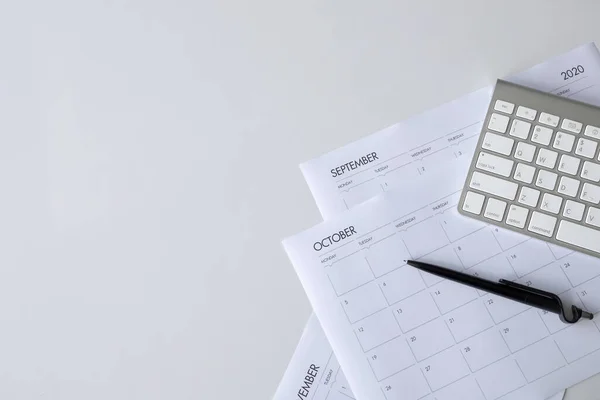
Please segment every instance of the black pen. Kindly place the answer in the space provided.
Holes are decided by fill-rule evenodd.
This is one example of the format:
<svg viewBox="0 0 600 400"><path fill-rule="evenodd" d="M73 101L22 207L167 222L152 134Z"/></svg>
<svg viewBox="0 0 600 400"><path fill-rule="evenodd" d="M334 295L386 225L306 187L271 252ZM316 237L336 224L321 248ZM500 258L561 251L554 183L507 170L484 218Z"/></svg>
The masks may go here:
<svg viewBox="0 0 600 400"><path fill-rule="evenodd" d="M537 308L558 314L561 320L566 323L575 323L581 318L593 319L593 314L583 310L575 305L571 306L572 315L566 316L561 299L555 294L506 280L500 278L499 282L494 282L450 269L418 261L408 260L407 264L414 267L431 274L491 293Z"/></svg>

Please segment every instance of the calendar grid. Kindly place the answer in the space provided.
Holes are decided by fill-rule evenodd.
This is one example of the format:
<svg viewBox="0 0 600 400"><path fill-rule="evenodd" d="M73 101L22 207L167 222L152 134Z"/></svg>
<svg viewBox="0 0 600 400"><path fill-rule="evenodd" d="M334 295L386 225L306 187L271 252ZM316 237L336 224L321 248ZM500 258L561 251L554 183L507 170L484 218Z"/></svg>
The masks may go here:
<svg viewBox="0 0 600 400"><path fill-rule="evenodd" d="M487 367L495 363L500 362L511 357L513 355L511 354L507 354L507 355L495 361L491 362L473 370L473 373L475 373L486 368Z"/></svg>
<svg viewBox="0 0 600 400"><path fill-rule="evenodd" d="M550 375L554 373L558 370L561 369L566 368L568 364L561 366L552 371L549 372L541 376L540 377L530 381L528 381L528 383L532 383L545 377ZM518 366L518 361L517 364Z"/></svg>
<svg viewBox="0 0 600 400"><path fill-rule="evenodd" d="M487 397L483 391L477 379L475 377L474 379L479 389L484 397L485 400L487 400Z"/></svg>
<svg viewBox="0 0 600 400"><path fill-rule="evenodd" d="M422 369L420 369L422 375L429 388L430 393L433 393L433 389L432 389L430 384L426 377L425 376L425 375ZM425 397L424 395L423 397Z"/></svg>
<svg viewBox="0 0 600 400"><path fill-rule="evenodd" d="M476 371L473 371L467 360L462 352L460 352L461 356L462 356L464 361L465 361L465 363L468 367L471 374L475 372Z"/></svg>
<svg viewBox="0 0 600 400"><path fill-rule="evenodd" d="M584 301L581 297L580 293L578 292L576 292L578 297L581 302L585 307L585 303ZM590 310L591 309L586 306L586 310ZM596 278L592 278L591 280L595 279ZM596 312L599 310L594 311Z"/></svg>
<svg viewBox="0 0 600 400"><path fill-rule="evenodd" d="M340 297L351 292L361 288L362 287L367 285L376 281L376 279L372 279L374 280L368 281L354 288L342 293L339 293L339 295L336 291L337 296ZM333 281L332 283L330 277L330 281L332 284L333 287Z"/></svg>
<svg viewBox="0 0 600 400"><path fill-rule="evenodd" d="M456 383L460 381L466 377L464 376L461 377L438 388L434 391L431 392L433 393L437 392Z"/></svg>
<svg viewBox="0 0 600 400"><path fill-rule="evenodd" d="M380 312L381 312L388 308L387 307L381 308L357 320L353 321L352 321L350 317L344 309L344 311L348 319L349 323L353 324L357 324L362 321Z"/></svg>
<svg viewBox="0 0 600 400"><path fill-rule="evenodd" d="M414 366L414 362L413 364L407 366L403 368L399 371L395 372L392 374L384 377L380 379L377 379L378 382L381 382L386 380L397 374L401 373L406 370ZM369 361L370 364L369 358L366 359Z"/></svg>
<svg viewBox="0 0 600 400"><path fill-rule="evenodd" d="M419 328L425 325L433 320L433 318L428 320L427 320L424 322L411 328L411 329L404 331L401 327L401 332L406 335ZM421 292L425 291L425 289L421 291ZM396 318L396 322L398 322L397 320Z"/></svg>
<svg viewBox="0 0 600 400"><path fill-rule="evenodd" d="M570 362L572 363L588 356L591 354L595 353L600 352L600 349L596 349L598 350L594 350L592 353L588 354L587 354L576 359Z"/></svg>
<svg viewBox="0 0 600 400"><path fill-rule="evenodd" d="M517 280L528 280L523 284L532 284L538 271L548 268L556 269L568 287L558 294L565 294L596 279L597 275L581 281L576 287L564 269L557 264L561 260L569 257L571 252L558 257L550 247L545 247L545 256L536 257L543 261L529 266L527 259L523 260L523 251L533 239L515 240L505 238L506 233L486 225L473 227L470 231L452 231L448 224L452 224L453 212L445 208L427 215L429 208L453 198L454 192L413 213L406 214L393 221L406 220L418 214L414 224L407 224L400 229L393 227L390 223L379 225L358 237L353 246L357 246L360 240L372 238L368 246L359 247L342 256L338 248L334 250L341 255L326 266L329 272L342 264L363 262L369 279L343 292L337 290L335 281L330 277L329 282L343 304L355 294L373 285L381 299L381 305L359 318L352 318L346 307L342 307L350 324L355 327L355 334L375 378L381 384L385 397L390 398L384 389L387 383L408 373L413 368L418 368L429 389L429 393L435 393L465 378L461 375L432 388L428 371L423 370L426 363L455 351L467 374L475 376L508 359L512 360L526 384L542 378L570 364L556 340L552 339L551 343L560 353L560 363L551 366L551 371L528 378L518 360L514 358L536 346L545 345L549 337L568 328L559 328L553 332L537 310L534 311L541 330L535 332L540 336L522 344L513 343L514 339L508 340L512 322L518 318L531 318L533 309L527 305L513 313L494 315L490 309L494 304L495 297L485 293L476 293L455 305L444 303L444 309L436 298L443 295L443 291L447 290L443 280L435 281L425 279L424 274L418 271L411 282L418 276L420 288L405 295L394 294L394 302L389 297L388 292L408 267L404 262L408 257L414 257L414 243L405 240L418 225L437 226L444 242L427 248L426 252L416 255L417 259L426 261L433 256L450 248L456 258L458 268L465 271L475 271L500 257L505 258L510 272ZM481 335L495 334L499 332L506 354L501 353L492 361L483 360L477 364L462 351L454 348L459 345L466 347ZM492 326L457 337L449 320L466 307L481 307ZM405 343L414 362L387 373L381 371L381 361L377 355L378 349L394 344L400 340ZM446 332L439 334L448 338L447 343L431 352L420 348L418 353L410 339L437 320L441 320ZM407 326L396 311L401 310L405 302L424 294L430 299L433 314L414 325ZM384 321L387 317L398 332L388 337L365 342L364 334L368 331L370 322L373 318ZM380 249L389 248L396 252L395 244L405 249L406 258L399 258L388 267L381 269L381 263L371 259ZM489 237L490 252L483 257L473 258L467 247L470 240L480 241L482 237ZM496 398L501 398L524 385L520 386ZM456 203L448 201L448 208L454 207ZM584 306L580 293L576 294ZM364 255L358 257L358 252Z"/></svg>
<svg viewBox="0 0 600 400"><path fill-rule="evenodd" d="M511 319L512 318L519 316L522 314L526 313L527 311L531 310L531 307L529 306L527 306L524 310L512 316L502 320L500 320L495 324L497 325L507 321Z"/></svg>
<svg viewBox="0 0 600 400"><path fill-rule="evenodd" d="M499 400L508 395L521 388L526 386L527 384L525 379L525 383L522 385L508 392L497 398ZM523 377L524 379L525 377L523 373L523 372L516 361L514 361Z"/></svg>
<svg viewBox="0 0 600 400"><path fill-rule="evenodd" d="M556 345L563 358L564 359L566 364L570 364L569 363L563 352L560 348L556 342L556 340L554 340L554 342Z"/></svg>

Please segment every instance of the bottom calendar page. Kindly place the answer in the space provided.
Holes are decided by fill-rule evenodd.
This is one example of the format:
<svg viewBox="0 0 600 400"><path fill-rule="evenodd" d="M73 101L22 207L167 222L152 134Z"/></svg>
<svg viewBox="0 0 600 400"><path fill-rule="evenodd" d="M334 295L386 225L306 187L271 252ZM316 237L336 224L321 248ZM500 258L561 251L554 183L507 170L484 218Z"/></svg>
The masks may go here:
<svg viewBox="0 0 600 400"><path fill-rule="evenodd" d="M600 312L600 260L461 216L455 211L467 166L459 163L441 173L430 175L397 191L385 193L339 216L284 241L284 245L351 387L357 399L405 400L416 399L506 399L541 400L600 371L600 330L596 319L568 325L561 322L558 316L426 274L406 265L406 259L423 260L492 280L507 279L559 294L566 304L575 304L592 313Z"/></svg>
<svg viewBox="0 0 600 400"><path fill-rule="evenodd" d="M304 400L353 400L354 396L326 337L316 316L311 314L292 358L273 397L273 400L288 400L292 398ZM553 396L545 400L563 400L565 391L561 390Z"/></svg>

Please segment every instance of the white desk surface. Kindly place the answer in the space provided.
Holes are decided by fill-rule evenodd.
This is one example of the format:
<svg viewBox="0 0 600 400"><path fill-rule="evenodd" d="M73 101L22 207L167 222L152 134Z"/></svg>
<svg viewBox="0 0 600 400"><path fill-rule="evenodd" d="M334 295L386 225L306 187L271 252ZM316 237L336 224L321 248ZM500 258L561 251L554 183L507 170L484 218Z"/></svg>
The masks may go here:
<svg viewBox="0 0 600 400"><path fill-rule="evenodd" d="M8 1L0 7L0 186L0 399L151 399L262 400L271 398L311 310L279 239L318 222L320 218L298 168L298 163L473 90L588 41L600 42L600 2L532 1L408 1L237 1L149 0L111 1ZM600 377L570 391L568 399L593 399L600 390Z"/></svg>

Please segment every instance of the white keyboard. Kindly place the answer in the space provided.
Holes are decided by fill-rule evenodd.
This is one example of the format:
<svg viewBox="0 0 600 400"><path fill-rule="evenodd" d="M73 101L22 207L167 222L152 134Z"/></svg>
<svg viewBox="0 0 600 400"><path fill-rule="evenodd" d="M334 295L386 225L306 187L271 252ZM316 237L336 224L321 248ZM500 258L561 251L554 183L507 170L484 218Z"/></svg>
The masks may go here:
<svg viewBox="0 0 600 400"><path fill-rule="evenodd" d="M600 257L600 108L499 80L495 89L458 207L461 214L517 231L592 255Z"/></svg>

